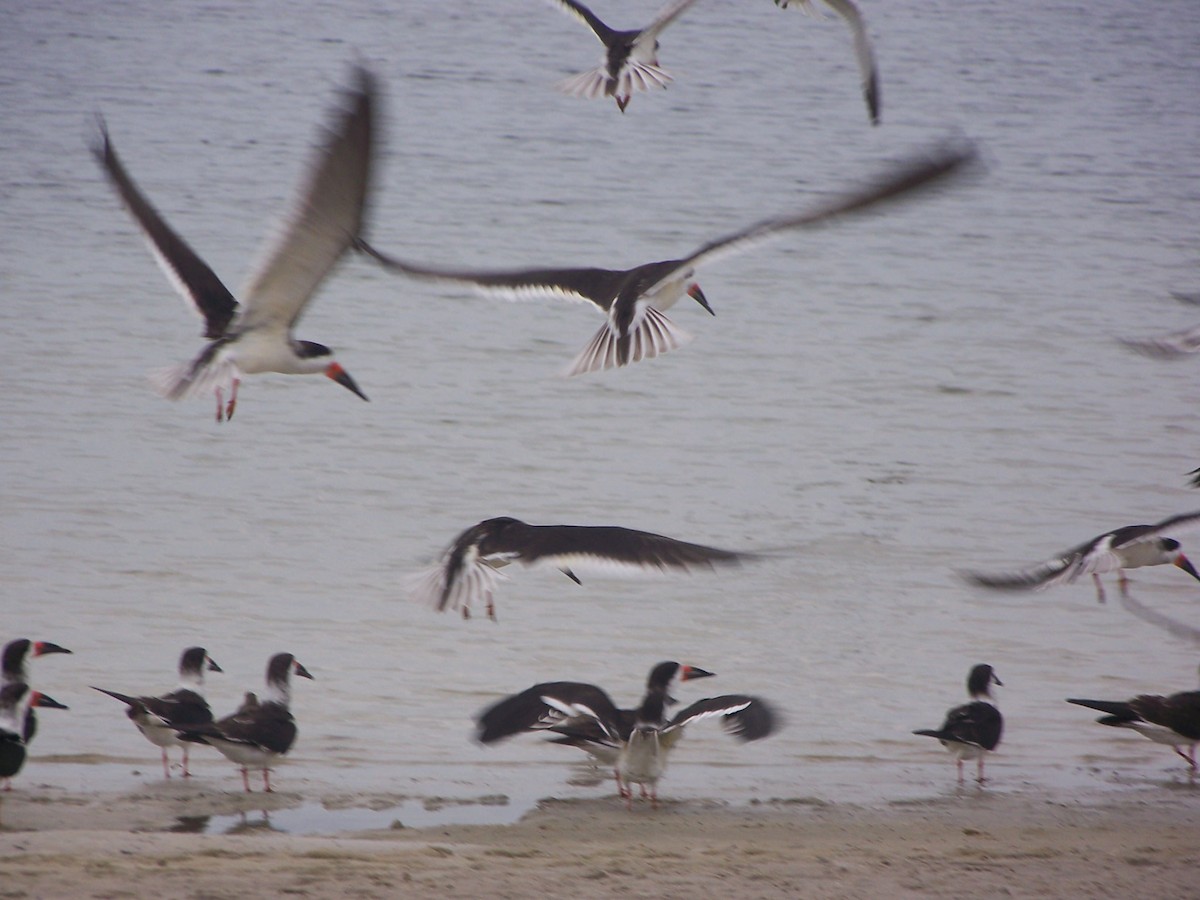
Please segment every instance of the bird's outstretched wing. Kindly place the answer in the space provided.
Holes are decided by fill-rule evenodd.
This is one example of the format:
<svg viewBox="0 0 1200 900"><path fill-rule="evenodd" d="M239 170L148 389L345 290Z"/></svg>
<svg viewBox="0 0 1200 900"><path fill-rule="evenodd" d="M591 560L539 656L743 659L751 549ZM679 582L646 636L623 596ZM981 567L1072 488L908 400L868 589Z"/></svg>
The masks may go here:
<svg viewBox="0 0 1200 900"><path fill-rule="evenodd" d="M373 75L364 68L355 69L356 86L350 94L348 107L339 111L323 146L317 150L293 207L285 219L281 234L270 243L243 291L244 308L238 329L265 327L290 329L299 319L321 282L361 232L366 208L373 150L378 89Z"/></svg>

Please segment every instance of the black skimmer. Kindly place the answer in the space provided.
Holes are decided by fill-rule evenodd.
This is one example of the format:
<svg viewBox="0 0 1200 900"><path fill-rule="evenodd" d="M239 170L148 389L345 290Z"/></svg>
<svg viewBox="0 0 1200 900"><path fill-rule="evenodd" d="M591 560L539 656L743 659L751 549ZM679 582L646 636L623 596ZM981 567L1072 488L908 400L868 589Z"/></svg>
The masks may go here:
<svg viewBox="0 0 1200 900"><path fill-rule="evenodd" d="M980 664L973 667L968 676L967 689L972 702L949 709L942 727L937 730L915 730L913 734L937 738L948 751L956 756L957 782L963 783L963 761L969 759L977 760L977 782L981 784L985 781L984 772L984 759L987 753L994 751L1000 742L1003 728L1003 718L996 706L990 690L992 684L1003 686L990 665Z"/></svg>
<svg viewBox="0 0 1200 900"><path fill-rule="evenodd" d="M382 253L360 238L355 247L377 259L386 269L421 279L469 285L481 292L513 300L553 297L592 304L608 319L565 373L575 375L627 365L680 347L691 338L662 313L687 294L709 312L713 312L694 277L698 265L741 251L789 230L814 227L842 215L857 212L929 186L965 169L977 156L970 144L945 145L901 164L865 187L801 213L762 221L706 243L685 257L648 263L625 270L594 268L540 268L506 271L480 271L419 265Z"/></svg>
<svg viewBox="0 0 1200 900"><path fill-rule="evenodd" d="M183 729L212 722L213 714L203 694L204 670L219 672L223 671L202 647L190 647L183 652L179 664L180 685L177 689L161 696L130 696L99 687L92 687L126 704L128 717L146 739L160 748L164 777L171 778L167 747L182 746L182 777L190 777L188 751L188 744L179 739L177 732Z"/></svg>
<svg viewBox="0 0 1200 900"><path fill-rule="evenodd" d="M1011 574L995 575L967 572L962 574L971 583L988 588L1012 590L1031 589L1038 590L1062 583L1074 583L1081 575L1092 574L1099 602L1105 602L1105 594L1099 575L1117 570L1121 592L1127 592L1128 579L1123 570L1172 563L1200 581L1200 575L1183 553L1179 541L1163 535L1192 528L1200 524L1200 511L1170 517L1154 525L1130 525L1106 532L1028 570Z"/></svg>
<svg viewBox="0 0 1200 900"><path fill-rule="evenodd" d="M1169 746L1188 763L1190 775L1194 776L1197 771L1195 748L1200 741L1200 689L1167 695L1140 695L1125 701L1107 701L1084 699L1068 699L1067 702L1100 711L1108 714L1096 720L1100 724L1132 730L1155 742Z"/></svg>
<svg viewBox="0 0 1200 900"><path fill-rule="evenodd" d="M207 346L191 361L170 370L157 379L161 393L174 400L212 387L217 395L217 421L233 417L242 375L274 371L285 374L324 374L363 399L367 398L325 345L295 339L291 333L319 286L362 230L368 187L377 92L373 76L359 67L348 107L337 114L324 145L317 153L279 239L272 243L244 288L240 305L212 270L166 222L144 196L123 165L102 122L93 153L143 232L157 261L183 296L204 317Z"/></svg>
<svg viewBox="0 0 1200 900"><path fill-rule="evenodd" d="M499 517L480 522L462 532L449 547L438 566L414 578L413 598L443 611L449 608L461 611L464 618L469 617L472 602L485 601L488 618L495 619L493 593L503 576L497 569L516 561L528 566L553 565L578 584L575 568L633 574L709 568L719 564L733 565L754 558L753 554L720 549L617 526L531 525L511 517Z"/></svg>
<svg viewBox="0 0 1200 900"><path fill-rule="evenodd" d="M0 686L0 780L4 780L4 791L11 791L11 779L20 771L26 758L28 741L24 733L28 714L34 706L63 709L69 708L47 695L34 691L24 682L14 681Z"/></svg>
<svg viewBox="0 0 1200 900"><path fill-rule="evenodd" d="M862 79L862 89L870 120L873 125L879 125L881 103L878 73L872 45L866 31L864 19L858 6L851 0L822 0L844 19L852 33L855 51ZM819 15L814 5L814 0L796 0L798 6L810 15ZM775 0L776 5L785 10L789 5L789 0Z"/></svg>
<svg viewBox="0 0 1200 900"><path fill-rule="evenodd" d="M53 643L45 641L35 641L23 638L9 642L0 653L0 687L14 683L30 683L28 664L30 659L54 653L71 654L70 650ZM33 708L38 704L30 704L26 709L22 735L22 739L25 744L32 742L37 730L37 718Z"/></svg>
<svg viewBox="0 0 1200 900"><path fill-rule="evenodd" d="M307 669L289 653L280 653L270 659L266 675L266 691L261 700L249 692L237 712L218 721L181 730L179 735L182 740L208 744L240 766L245 791L250 792L248 768L262 769L265 792L272 792L269 776L271 765L290 750L297 735L297 728L290 709L290 675L313 679Z"/></svg>
<svg viewBox="0 0 1200 900"><path fill-rule="evenodd" d="M659 46L658 35L696 0L676 0L663 8L651 24L641 29L618 31L606 25L587 7L576 0L552 0L563 10L588 26L605 47L605 58L600 66L560 82L559 89L570 95L590 99L613 96L620 111L624 112L635 90L647 90L652 87L666 88L674 78L659 65L657 54Z"/></svg>
<svg viewBox="0 0 1200 900"><path fill-rule="evenodd" d="M780 721L771 707L762 699L747 695L727 695L699 700L668 719L667 706L675 701L668 692L672 682L711 676L712 672L671 661L658 664L651 670L643 700L636 710L620 710L604 690L592 684L573 682L552 682L539 684L504 699L482 712L477 719L478 741L487 744L521 732L548 730L560 735L555 742L581 747L603 762L613 765L619 793L630 807L632 803L632 785L639 784L641 795L657 806L657 783L666 768L668 756L690 722L720 716L726 731L745 742L765 738L776 730Z"/></svg>

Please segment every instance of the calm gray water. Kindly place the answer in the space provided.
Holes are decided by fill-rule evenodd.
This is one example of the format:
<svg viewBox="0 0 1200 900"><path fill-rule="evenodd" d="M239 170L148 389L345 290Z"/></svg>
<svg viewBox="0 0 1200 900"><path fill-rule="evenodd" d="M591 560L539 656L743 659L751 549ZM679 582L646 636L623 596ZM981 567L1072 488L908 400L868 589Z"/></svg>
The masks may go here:
<svg viewBox="0 0 1200 900"><path fill-rule="evenodd" d="M554 82L595 62L601 46L577 23L539 2L294 3L132 2L104 6L49 0L0 12L0 341L6 366L0 398L1 639L27 635L71 646L76 655L37 661L35 683L73 709L46 713L24 787L125 791L157 778L156 752L89 683L136 692L169 689L181 648L201 642L227 671L208 682L214 708L232 710L276 650L291 650L317 677L295 688L301 738L276 783L313 803L338 792L408 797L603 796L611 786L581 785L572 755L530 738L483 750L470 740L472 713L502 694L548 678L596 681L631 703L653 662L679 658L720 673L680 696L749 691L775 700L788 722L775 739L739 747L708 722L691 730L662 788L664 796L744 802L777 797L879 803L938 796L952 789L952 764L934 742L909 735L961 700L968 666L988 660L1005 682L1006 740L992 764L993 790L1105 795L1181 782L1180 764L1164 747L1103 729L1061 698L1194 687L1198 648L1080 585L1032 595L987 595L956 580L954 568L1004 569L1033 562L1106 529L1200 507L1182 474L1200 464L1200 360L1168 364L1128 354L1112 338L1153 334L1200 320L1168 292L1200 290L1199 20L1191 2L865 2L883 78L884 125L868 127L845 28L758 0L700 2L663 35L662 62L678 79L668 91L636 96L627 112L557 94ZM493 267L543 264L625 266L675 255L757 218L803 208L950 134L979 141L987 174L903 207L781 240L701 272L717 319L688 303L671 314L697 340L667 357L587 378L557 377L601 322L592 309L563 303L512 304L394 278L357 259L334 274L298 332L332 346L372 400L368 405L322 379L250 378L233 423L217 427L210 400L171 404L152 393L144 374L193 355L200 329L158 270L86 150L97 111L146 193L234 288L283 209L337 89L356 59L378 71L388 95L371 237L382 247L428 262ZM519 570L498 596L499 623L440 615L407 601L403 584L465 526L497 514L541 522L622 524L731 548L780 550L762 564L712 576L572 584L552 570ZM1134 599L1161 616L1200 627L1200 587L1174 568L1135 572ZM241 790L234 766L198 750L195 769L213 790ZM596 0L615 25L643 24L656 3Z"/></svg>

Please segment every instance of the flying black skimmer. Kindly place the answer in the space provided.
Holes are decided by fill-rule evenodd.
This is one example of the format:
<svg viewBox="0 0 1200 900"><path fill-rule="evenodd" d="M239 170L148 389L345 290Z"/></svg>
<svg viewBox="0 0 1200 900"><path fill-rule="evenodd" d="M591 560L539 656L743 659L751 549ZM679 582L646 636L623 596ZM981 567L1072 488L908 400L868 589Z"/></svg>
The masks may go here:
<svg viewBox="0 0 1200 900"><path fill-rule="evenodd" d="M161 393L174 400L211 388L217 394L217 422L233 417L241 376L255 373L324 374L363 399L367 398L325 345L295 339L291 333L320 285L362 230L368 190L377 92L373 76L359 67L348 107L338 112L329 129L329 137L315 157L279 238L268 246L260 264L243 289L241 305L209 267L154 209L125 169L102 122L93 152L127 208L141 227L153 253L170 280L205 320L206 347L191 361L170 370L157 379Z"/></svg>
<svg viewBox="0 0 1200 900"><path fill-rule="evenodd" d="M623 114L635 90L645 91L652 87L666 88L673 80L672 76L659 65L657 54L659 48L658 35L687 9L696 0L675 0L662 9L656 19L643 29L618 31L605 24L587 7L576 0L552 0L563 10L588 26L605 47L605 58L600 66L569 78L560 83L559 88L569 95L586 98L613 97Z"/></svg>
<svg viewBox="0 0 1200 900"><path fill-rule="evenodd" d="M685 257L643 264L627 270L592 268L540 268L506 271L487 271L431 267L410 262L384 254L360 238L355 247L375 258L387 269L420 279L469 285L484 293L514 300L551 297L593 304L608 320L564 373L571 376L622 366L678 348L691 339L662 313L687 294L709 312L713 312L695 277L697 266L739 252L790 230L815 227L843 215L862 211L881 203L909 195L966 169L977 155L970 144L943 145L903 163L865 187L802 213L764 220L703 245Z"/></svg>
<svg viewBox="0 0 1200 900"><path fill-rule="evenodd" d="M987 753L994 751L1000 742L1003 728L1003 718L996 706L990 690L992 684L1003 686L990 665L982 664L973 667L968 676L967 689L972 702L949 709L942 727L937 730L915 730L913 734L937 738L947 750L955 756L958 783L963 783L963 761L970 759L977 760L977 782L981 784L985 781L984 772L984 759Z"/></svg>
<svg viewBox="0 0 1200 900"><path fill-rule="evenodd" d="M69 708L47 695L34 691L25 682L15 681L0 686L0 778L4 783L4 791L11 791L11 779L22 769L27 753L28 741L24 734L28 714L34 706L63 709Z"/></svg>
<svg viewBox="0 0 1200 900"><path fill-rule="evenodd" d="M182 777L190 777L188 751L188 745L179 739L177 732L189 727L213 722L213 714L203 694L204 670L219 672L223 671L202 647L190 647L183 652L179 665L180 684L177 689L161 696L130 696L99 687L93 688L126 704L128 717L146 739L160 748L164 777L171 778L167 747L182 746Z"/></svg>
<svg viewBox="0 0 1200 900"><path fill-rule="evenodd" d="M878 73L872 45L866 31L864 19L858 6L851 0L822 0L844 19L852 33L855 51L862 79L862 89L870 120L873 125L879 125L881 103ZM796 0L798 6L810 15L819 15L814 5L814 0ZM785 10L789 5L789 0L775 0L776 5Z"/></svg>
<svg viewBox="0 0 1200 900"><path fill-rule="evenodd" d="M1188 763L1190 776L1197 773L1195 749L1200 740L1200 689L1167 695L1140 695L1125 701L1108 701L1084 699L1068 699L1067 702L1107 713L1096 721L1101 724L1134 731L1155 742L1169 746Z"/></svg>
<svg viewBox="0 0 1200 900"><path fill-rule="evenodd" d="M54 653L71 654L70 650L53 643L45 641L35 641L23 638L9 642L0 653L0 687L14 683L30 683L28 664L30 659ZM21 740L27 745L32 742L37 730L37 719L34 709L38 704L31 703L26 708ZM45 705L54 709L51 704Z"/></svg>
<svg viewBox="0 0 1200 900"><path fill-rule="evenodd" d="M509 516L485 520L463 531L449 547L438 565L413 579L413 598L445 612L446 608L460 610L466 619L474 602L486 601L487 617L495 619L493 592L504 575L497 570L511 563L554 566L577 583L581 583L574 569L630 574L711 568L718 564L735 565L754 558L754 554L719 549L617 526L531 525Z"/></svg>
<svg viewBox="0 0 1200 900"><path fill-rule="evenodd" d="M667 706L675 701L669 695L669 687L676 678L682 681L711 676L711 672L671 661L658 664L650 673L645 694L639 707L633 711L618 709L607 693L595 685L575 682L552 682L539 684L504 699L482 712L477 719L478 739L485 744L522 732L549 730L561 736L555 741L581 747L602 761L613 765L619 793L630 807L632 803L632 785L637 784L642 795L657 806L657 784L666 768L667 758L688 724L705 718L720 717L727 732L744 741L763 739L778 729L779 717L765 701L749 695L727 695L699 700L668 719Z"/></svg>
<svg viewBox="0 0 1200 900"><path fill-rule="evenodd" d="M265 792L272 792L269 776L271 765L290 750L297 735L297 728L290 709L290 675L313 679L307 669L289 653L280 653L270 659L266 675L266 691L261 699L248 692L238 712L214 722L181 730L179 734L181 740L208 744L240 766L245 791L250 792L248 768L262 769Z"/></svg>
<svg viewBox="0 0 1200 900"><path fill-rule="evenodd" d="M1105 602L1105 594L1099 575L1117 570L1121 592L1127 592L1128 579L1123 570L1172 563L1200 581L1200 575L1182 551L1179 541L1164 535L1193 528L1200 524L1200 511L1171 517L1153 525L1130 525L1102 534L1026 571L1010 574L995 575L970 572L963 573L967 581L980 586L1003 590L1040 589L1063 583L1074 583L1081 575L1092 574L1099 602Z"/></svg>

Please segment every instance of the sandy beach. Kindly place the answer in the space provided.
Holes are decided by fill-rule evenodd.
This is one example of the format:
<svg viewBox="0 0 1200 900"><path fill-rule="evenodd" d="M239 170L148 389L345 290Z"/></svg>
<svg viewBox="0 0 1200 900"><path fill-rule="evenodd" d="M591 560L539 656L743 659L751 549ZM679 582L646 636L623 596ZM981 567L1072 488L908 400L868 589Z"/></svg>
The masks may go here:
<svg viewBox="0 0 1200 900"><path fill-rule="evenodd" d="M862 898L883 896L1070 897L1200 896L1195 828L1200 821L1194 790L1184 785L1101 806L991 793L971 785L944 797L867 808L800 799L755 802L739 807L696 800L665 801L656 811L642 803L629 812L614 798L579 801L545 801L514 825L388 828L331 836L297 836L272 831L270 814L301 802L299 794L246 795L175 783L119 795L40 795L36 786L20 785L0 801L0 895L6 898L155 896L164 898L457 896L516 897L539 895L673 897L685 896ZM218 834L179 831L240 810L247 825ZM386 806L386 799L365 797L329 800Z"/></svg>

